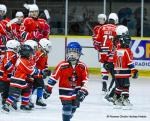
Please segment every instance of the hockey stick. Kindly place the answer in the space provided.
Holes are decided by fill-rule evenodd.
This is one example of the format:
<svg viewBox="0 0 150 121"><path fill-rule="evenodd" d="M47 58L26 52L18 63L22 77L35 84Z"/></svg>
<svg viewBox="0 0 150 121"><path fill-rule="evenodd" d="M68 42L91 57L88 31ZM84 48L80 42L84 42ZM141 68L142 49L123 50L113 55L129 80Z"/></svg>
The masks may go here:
<svg viewBox="0 0 150 121"><path fill-rule="evenodd" d="M112 70L109 70L112 77L112 79L109 86L108 90L110 90L112 87L116 79L115 78L115 73L114 69L110 69Z"/></svg>
<svg viewBox="0 0 150 121"><path fill-rule="evenodd" d="M50 17L49 12L46 8L44 11L44 13L46 17L48 25L50 22Z"/></svg>
<svg viewBox="0 0 150 121"><path fill-rule="evenodd" d="M86 22L86 24L89 30L93 33L93 29L92 28L89 24L89 22Z"/></svg>
<svg viewBox="0 0 150 121"><path fill-rule="evenodd" d="M6 24L6 27L9 27L13 24L17 22L18 22L18 18L15 18L11 20ZM18 38L14 35L12 31L8 31L15 40L18 40ZM6 30L7 32L7 29Z"/></svg>
<svg viewBox="0 0 150 121"><path fill-rule="evenodd" d="M22 7L25 7L28 11L31 5L26 3L22 5L24 6Z"/></svg>
<svg viewBox="0 0 150 121"><path fill-rule="evenodd" d="M11 20L5 25L8 27L9 27L13 24L17 22L18 22L18 18L15 18Z"/></svg>

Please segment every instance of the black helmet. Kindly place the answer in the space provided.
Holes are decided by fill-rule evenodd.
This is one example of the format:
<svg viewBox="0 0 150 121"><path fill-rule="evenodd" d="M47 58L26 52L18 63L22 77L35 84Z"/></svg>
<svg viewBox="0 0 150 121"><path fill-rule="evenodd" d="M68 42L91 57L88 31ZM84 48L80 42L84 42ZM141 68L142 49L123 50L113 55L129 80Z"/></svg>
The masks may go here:
<svg viewBox="0 0 150 121"><path fill-rule="evenodd" d="M122 48L129 48L130 46L131 41L131 37L128 35L123 35L125 36L120 36L119 40Z"/></svg>
<svg viewBox="0 0 150 121"><path fill-rule="evenodd" d="M21 57L29 59L31 53L32 55L33 53L33 49L28 45L22 45L20 51L20 55Z"/></svg>

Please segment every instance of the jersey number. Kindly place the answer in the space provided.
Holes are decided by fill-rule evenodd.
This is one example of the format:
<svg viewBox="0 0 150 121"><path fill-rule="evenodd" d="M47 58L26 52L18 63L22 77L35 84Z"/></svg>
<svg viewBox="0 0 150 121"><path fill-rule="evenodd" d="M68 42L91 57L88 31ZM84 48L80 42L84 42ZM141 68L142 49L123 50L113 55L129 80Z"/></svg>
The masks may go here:
<svg viewBox="0 0 150 121"><path fill-rule="evenodd" d="M103 37L104 39L103 46L107 45L106 44L107 39L111 39L113 42L113 38L115 38L111 35L104 35Z"/></svg>

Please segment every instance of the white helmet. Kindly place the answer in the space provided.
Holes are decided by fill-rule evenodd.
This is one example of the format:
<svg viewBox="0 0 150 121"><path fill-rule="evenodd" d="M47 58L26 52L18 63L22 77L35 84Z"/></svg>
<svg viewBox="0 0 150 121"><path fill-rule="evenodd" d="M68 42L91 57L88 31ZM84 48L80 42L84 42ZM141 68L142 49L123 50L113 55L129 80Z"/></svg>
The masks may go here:
<svg viewBox="0 0 150 121"><path fill-rule="evenodd" d="M17 11L15 16L18 17L24 17L24 15L22 11Z"/></svg>
<svg viewBox="0 0 150 121"><path fill-rule="evenodd" d="M98 21L100 24L104 24L105 23L107 18L105 14L99 14L98 17Z"/></svg>
<svg viewBox="0 0 150 121"><path fill-rule="evenodd" d="M36 41L32 40L26 40L24 43L24 45L28 45L35 51L36 51L38 47L38 43Z"/></svg>
<svg viewBox="0 0 150 121"><path fill-rule="evenodd" d="M7 12L7 8L6 5L2 4L0 4L0 10L3 11L4 11L4 16Z"/></svg>
<svg viewBox="0 0 150 121"><path fill-rule="evenodd" d="M118 15L115 13L110 13L108 19L108 21L112 19L113 21L114 19L115 24L118 24Z"/></svg>
<svg viewBox="0 0 150 121"><path fill-rule="evenodd" d="M120 36L123 35L129 35L129 31L127 27L123 25L118 25L116 29L116 34Z"/></svg>
<svg viewBox="0 0 150 121"><path fill-rule="evenodd" d="M19 49L20 43L16 40L9 40L8 42L7 40L6 46L8 50L12 50L16 52L18 52L20 48Z"/></svg>
<svg viewBox="0 0 150 121"><path fill-rule="evenodd" d="M48 53L51 51L52 45L51 41L45 38L44 38L39 41L39 45L40 45L42 49Z"/></svg>
<svg viewBox="0 0 150 121"><path fill-rule="evenodd" d="M39 11L39 9L37 5L35 4L33 4L29 6L29 10L30 12L33 11Z"/></svg>

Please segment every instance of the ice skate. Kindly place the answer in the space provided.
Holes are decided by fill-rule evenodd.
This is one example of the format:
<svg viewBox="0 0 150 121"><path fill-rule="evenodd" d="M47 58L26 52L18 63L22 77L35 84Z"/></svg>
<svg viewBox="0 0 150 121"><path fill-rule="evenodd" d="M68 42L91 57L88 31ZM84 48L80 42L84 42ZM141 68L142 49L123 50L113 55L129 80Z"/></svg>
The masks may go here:
<svg viewBox="0 0 150 121"><path fill-rule="evenodd" d="M36 108L41 108L39 107L45 108L47 106L43 101L41 98L37 98L36 102L36 106L39 106Z"/></svg>
<svg viewBox="0 0 150 121"><path fill-rule="evenodd" d="M114 101L114 99L107 94L104 98L109 102L113 103Z"/></svg>
<svg viewBox="0 0 150 121"><path fill-rule="evenodd" d="M30 108L34 108L34 103L30 101L29 102L29 106Z"/></svg>
<svg viewBox="0 0 150 121"><path fill-rule="evenodd" d="M118 99L114 101L114 109L121 109L123 105L122 97L118 98Z"/></svg>
<svg viewBox="0 0 150 121"><path fill-rule="evenodd" d="M130 101L129 99L124 99L123 104L123 109L126 110L131 110L133 105Z"/></svg>
<svg viewBox="0 0 150 121"><path fill-rule="evenodd" d="M31 109L29 105L21 105L20 108L21 110L28 111L32 110L32 107Z"/></svg>
<svg viewBox="0 0 150 121"><path fill-rule="evenodd" d="M9 113L10 112L10 108L8 104L4 104L2 107L2 112L5 113Z"/></svg>

